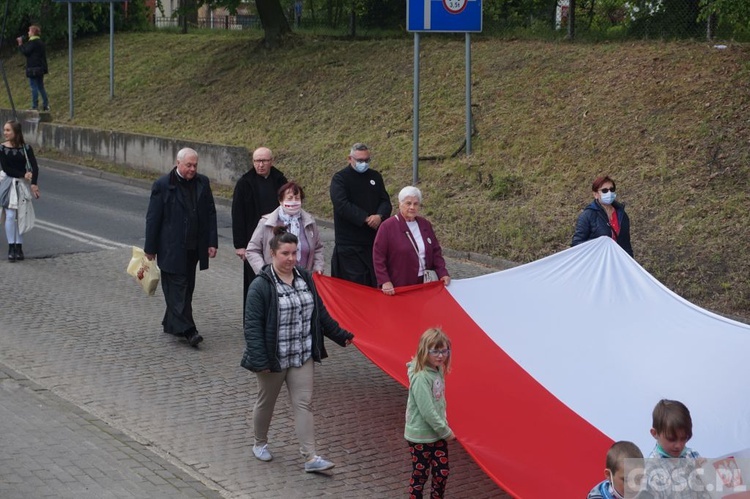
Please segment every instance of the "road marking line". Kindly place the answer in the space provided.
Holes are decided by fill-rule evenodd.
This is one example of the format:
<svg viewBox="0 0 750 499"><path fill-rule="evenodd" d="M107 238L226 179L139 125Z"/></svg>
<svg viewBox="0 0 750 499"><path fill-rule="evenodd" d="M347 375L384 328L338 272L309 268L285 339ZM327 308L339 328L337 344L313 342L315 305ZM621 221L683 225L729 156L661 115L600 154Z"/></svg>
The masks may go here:
<svg viewBox="0 0 750 499"><path fill-rule="evenodd" d="M35 226L48 231L68 238L80 242L95 246L104 249L112 249L129 248L133 245L128 245L80 231L67 227L36 219Z"/></svg>

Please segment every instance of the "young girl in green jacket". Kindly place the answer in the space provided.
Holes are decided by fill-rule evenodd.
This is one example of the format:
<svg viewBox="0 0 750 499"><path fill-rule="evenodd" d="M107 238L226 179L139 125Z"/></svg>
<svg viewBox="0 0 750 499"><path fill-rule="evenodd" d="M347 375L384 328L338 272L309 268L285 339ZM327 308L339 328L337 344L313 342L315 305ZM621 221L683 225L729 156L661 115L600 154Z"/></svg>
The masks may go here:
<svg viewBox="0 0 750 499"><path fill-rule="evenodd" d="M451 356L451 341L444 332L437 328L430 328L422 334L415 357L407 365L410 384L406 412L405 437L408 442L412 459L412 475L410 480L409 497L418 499L423 497L423 491L431 468L432 478L432 498L442 498L444 493L449 470L448 450L447 441L455 438L447 422L444 375L450 370Z"/></svg>

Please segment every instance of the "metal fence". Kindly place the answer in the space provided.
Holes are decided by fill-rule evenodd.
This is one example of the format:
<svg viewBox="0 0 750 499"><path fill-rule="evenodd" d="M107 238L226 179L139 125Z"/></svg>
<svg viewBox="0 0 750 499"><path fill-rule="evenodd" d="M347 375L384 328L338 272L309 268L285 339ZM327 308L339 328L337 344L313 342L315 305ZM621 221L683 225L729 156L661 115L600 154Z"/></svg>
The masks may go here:
<svg viewBox="0 0 750 499"><path fill-rule="evenodd" d="M259 18L254 15L242 15L230 16L215 16L204 18L198 18L197 21L189 21L189 27L194 28L232 30L259 29L262 27ZM175 17L154 17L154 26L158 28L179 27L179 18Z"/></svg>

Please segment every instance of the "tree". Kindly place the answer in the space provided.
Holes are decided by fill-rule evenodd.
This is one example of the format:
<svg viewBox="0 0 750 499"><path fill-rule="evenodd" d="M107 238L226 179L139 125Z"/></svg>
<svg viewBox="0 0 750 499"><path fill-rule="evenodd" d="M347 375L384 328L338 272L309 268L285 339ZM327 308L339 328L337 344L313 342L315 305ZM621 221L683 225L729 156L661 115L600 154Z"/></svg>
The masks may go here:
<svg viewBox="0 0 750 499"><path fill-rule="evenodd" d="M264 30L264 45L269 48L274 48L281 45L285 36L291 33L291 28L285 15L280 0L256 0L256 5L261 23Z"/></svg>
<svg viewBox="0 0 750 499"><path fill-rule="evenodd" d="M701 10L700 18L704 20L708 20L712 18L719 18L721 22L726 24L738 30L750 28L750 3L746 0L700 0Z"/></svg>
<svg viewBox="0 0 750 499"><path fill-rule="evenodd" d="M65 3L55 2L51 0L14 0L10 9L6 20L4 45L15 46L15 38L26 33L29 25L33 23L40 24L45 42L50 46L67 40L68 32L67 15L68 7ZM73 3L73 37L97 33L104 33L109 31L109 17L110 7L108 3ZM115 4L115 22L118 29L141 29L147 26L147 13L143 0L129 2L126 12L123 2Z"/></svg>
<svg viewBox="0 0 750 499"><path fill-rule="evenodd" d="M274 48L280 46L283 42L284 38L292 32L291 28L282 8L280 0L256 0L256 6L258 13L264 32L264 37L263 44L269 48ZM190 0L190 10L196 12L201 5L207 5L209 9L220 8L226 8L232 15L236 15L238 8L246 1L240 0Z"/></svg>

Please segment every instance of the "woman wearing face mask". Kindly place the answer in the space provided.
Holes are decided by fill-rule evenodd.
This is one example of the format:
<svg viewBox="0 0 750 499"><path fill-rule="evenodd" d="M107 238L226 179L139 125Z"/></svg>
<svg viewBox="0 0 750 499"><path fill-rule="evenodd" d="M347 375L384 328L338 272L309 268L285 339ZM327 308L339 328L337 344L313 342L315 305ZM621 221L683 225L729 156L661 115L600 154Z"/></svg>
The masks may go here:
<svg viewBox="0 0 750 499"><path fill-rule="evenodd" d="M257 275L265 264L271 263L272 259L269 242L273 237L274 226L286 226L289 232L295 235L300 240L297 248L297 257L298 265L308 270L322 274L324 267L324 260L323 247L315 220L312 215L302 209L302 202L304 198L304 190L294 181L285 183L278 191L278 198L280 205L277 209L261 218L246 248L246 259Z"/></svg>
<svg viewBox="0 0 750 499"><path fill-rule="evenodd" d="M608 176L600 176L595 179L592 186L594 200L585 208L578 218L571 246L574 246L598 237L604 236L611 237L615 242L633 258L633 252L630 240L630 221L622 203L616 202L616 189L615 182Z"/></svg>

